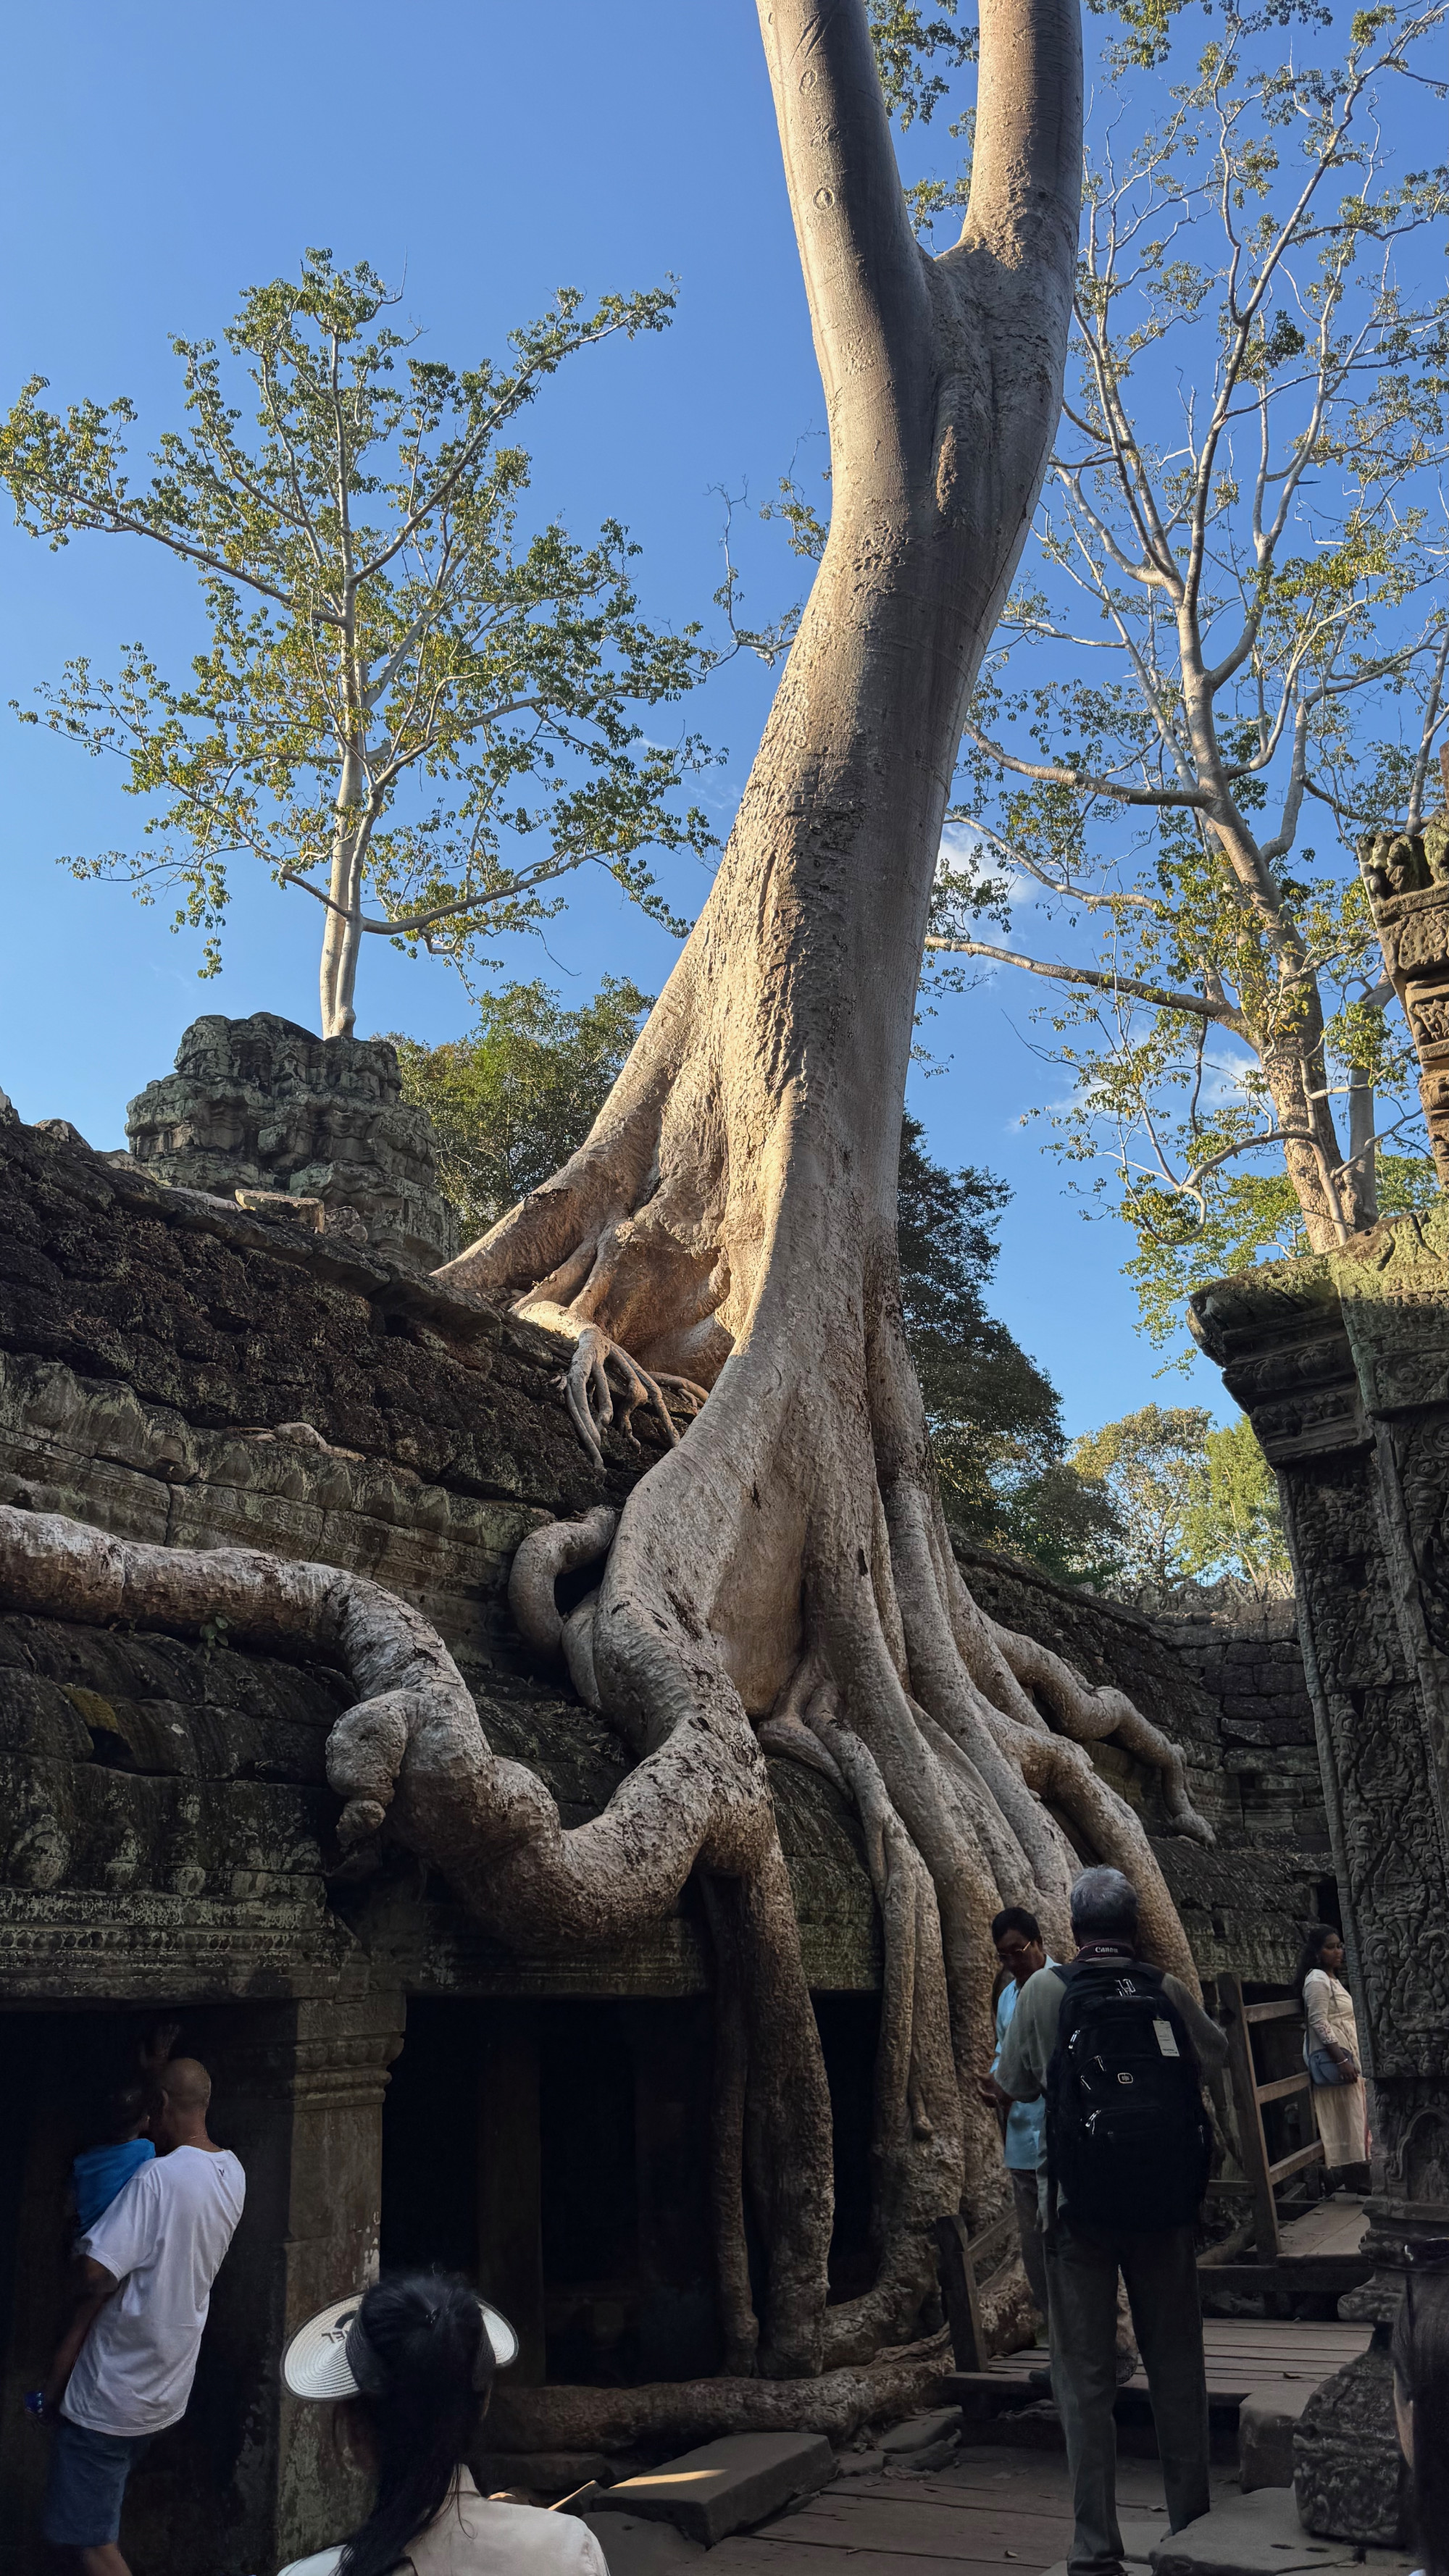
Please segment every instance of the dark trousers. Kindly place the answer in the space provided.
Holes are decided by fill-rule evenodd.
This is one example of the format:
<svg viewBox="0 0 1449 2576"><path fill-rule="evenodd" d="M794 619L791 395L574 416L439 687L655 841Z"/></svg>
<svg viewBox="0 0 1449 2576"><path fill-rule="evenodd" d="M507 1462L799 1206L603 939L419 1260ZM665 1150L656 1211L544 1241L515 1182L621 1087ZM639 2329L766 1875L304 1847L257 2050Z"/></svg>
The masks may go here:
<svg viewBox="0 0 1449 2576"><path fill-rule="evenodd" d="M1043 2234L1040 2226L1038 2179L1036 2168L1027 2171L1009 2169L1023 2263L1032 2300L1045 2324L1050 2317Z"/></svg>
<svg viewBox="0 0 1449 2576"><path fill-rule="evenodd" d="M1075 2530L1067 2562L1070 2576L1121 2576L1122 2543L1115 2498L1116 2439L1114 2418L1117 2281L1120 2268L1150 2391L1170 2524L1176 2532L1209 2508L1207 2396L1194 2236L1192 2227L1144 2232L1094 2230L1075 2226L1063 2212L1045 2240L1051 2335L1053 2395L1061 2415L1074 2494Z"/></svg>

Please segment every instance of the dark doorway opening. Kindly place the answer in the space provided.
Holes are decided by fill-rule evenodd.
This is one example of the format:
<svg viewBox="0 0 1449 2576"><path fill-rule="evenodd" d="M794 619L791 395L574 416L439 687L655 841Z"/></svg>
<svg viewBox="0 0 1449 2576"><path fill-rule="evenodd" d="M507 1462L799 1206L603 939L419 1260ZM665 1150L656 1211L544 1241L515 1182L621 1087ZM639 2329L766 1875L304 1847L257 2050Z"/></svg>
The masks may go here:
<svg viewBox="0 0 1449 2576"><path fill-rule="evenodd" d="M833 2136L834 2217L829 2260L829 2293L833 2302L864 2294L872 2285L875 2273L870 2230L871 2196L871 2143L875 2066L879 2029L880 1999L876 1993L826 1993L813 1997L831 2101Z"/></svg>

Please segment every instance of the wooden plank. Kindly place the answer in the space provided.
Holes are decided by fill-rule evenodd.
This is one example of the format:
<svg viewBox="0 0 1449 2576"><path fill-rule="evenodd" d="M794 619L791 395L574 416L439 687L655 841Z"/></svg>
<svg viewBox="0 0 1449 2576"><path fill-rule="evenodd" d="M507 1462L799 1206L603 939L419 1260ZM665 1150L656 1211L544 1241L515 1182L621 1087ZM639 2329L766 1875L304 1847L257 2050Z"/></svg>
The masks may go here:
<svg viewBox="0 0 1449 2576"><path fill-rule="evenodd" d="M1309 2146L1301 2149L1269 2166L1268 2171L1270 2184L1274 2184L1311 2165L1324 2160L1324 2149L1321 2141L1316 2140Z"/></svg>
<svg viewBox="0 0 1449 2576"><path fill-rule="evenodd" d="M711 2552L711 2576L785 2576L796 2541L794 2522L773 2532L732 2538ZM966 2573L984 2566L1013 2568L1016 2576L1041 2576L1064 2558L1063 2525L1055 2526L1057 2537L1051 2557L993 2540L973 2543L970 2522L964 2519L960 2544L953 2558L936 2558L930 2563L944 2575L955 2567ZM834 2545L841 2558L850 2557L850 2576L899 2576L903 2556L892 2549L857 2552L842 2540ZM828 2565L828 2551L808 2543L810 2567ZM720 2551L724 2552L723 2564L717 2566Z"/></svg>
<svg viewBox="0 0 1449 2576"><path fill-rule="evenodd" d="M1299 2072L1256 2086L1256 2099L1259 2105L1282 2100L1311 2089L1312 2079L1306 2068Z"/></svg>
<svg viewBox="0 0 1449 2576"><path fill-rule="evenodd" d="M1367 2225L1365 2196L1339 2193L1319 2202L1303 2216L1287 2222L1281 2229L1283 2255L1295 2260L1302 2256L1359 2255Z"/></svg>
<svg viewBox="0 0 1449 2576"><path fill-rule="evenodd" d="M933 2224L943 2298L951 2334L953 2356L958 2370L981 2372L989 2359L982 2323L969 2236L964 2220L957 2214L939 2217Z"/></svg>
<svg viewBox="0 0 1449 2576"><path fill-rule="evenodd" d="M985 2230L970 2233L968 2239L971 2257L978 2262L996 2247L999 2241L1016 2242L1018 2237L1018 2222L1014 2206L1007 2210Z"/></svg>
<svg viewBox="0 0 1449 2576"><path fill-rule="evenodd" d="M1344 2295L1370 2277L1373 2265L1361 2255L1282 2256L1277 2263L1259 2264L1248 2262L1211 2266L1200 2273L1200 2286L1240 2294L1265 2290L1290 2295Z"/></svg>
<svg viewBox="0 0 1449 2576"><path fill-rule="evenodd" d="M1218 1979L1220 2008L1224 2011L1229 2045L1229 2070L1244 2168L1253 2190L1256 2251L1262 2256L1274 2260L1280 2252L1278 2222L1250 2039L1240 1977L1224 1972Z"/></svg>
<svg viewBox="0 0 1449 2576"><path fill-rule="evenodd" d="M995 2540L1030 2554L1035 2541L1047 2553L1061 2550L1064 2516L1034 2514L1010 2505L994 2509L963 2497L956 2511L903 2495L898 2487L890 2497L844 2495L837 2502L835 2492L795 2513L780 2527L782 2536L818 2545L845 2545L854 2553L872 2549L937 2560L960 2556L962 2527L969 2527L973 2545Z"/></svg>
<svg viewBox="0 0 1449 2576"><path fill-rule="evenodd" d="M1254 2025L1284 2019L1304 2019L1304 2007L1297 1998L1243 2006L1243 2017L1246 2024Z"/></svg>

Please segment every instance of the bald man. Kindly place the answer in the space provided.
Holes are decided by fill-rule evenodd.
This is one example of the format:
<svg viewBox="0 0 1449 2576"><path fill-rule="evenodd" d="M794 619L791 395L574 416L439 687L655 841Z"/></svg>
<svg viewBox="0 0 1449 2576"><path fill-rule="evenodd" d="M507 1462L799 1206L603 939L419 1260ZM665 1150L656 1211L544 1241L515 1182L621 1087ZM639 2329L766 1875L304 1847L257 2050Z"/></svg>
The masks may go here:
<svg viewBox="0 0 1449 2576"><path fill-rule="evenodd" d="M79 2243L81 2283L77 2306L46 2383L46 2410L56 2429L42 2528L49 2543L73 2551L84 2576L130 2576L117 2542L128 2473L155 2434L181 2419L188 2402L214 2280L241 2214L246 2186L239 2160L207 2134L210 2077L195 2059L176 2058L161 2068L151 2126L157 2158L136 2172Z"/></svg>

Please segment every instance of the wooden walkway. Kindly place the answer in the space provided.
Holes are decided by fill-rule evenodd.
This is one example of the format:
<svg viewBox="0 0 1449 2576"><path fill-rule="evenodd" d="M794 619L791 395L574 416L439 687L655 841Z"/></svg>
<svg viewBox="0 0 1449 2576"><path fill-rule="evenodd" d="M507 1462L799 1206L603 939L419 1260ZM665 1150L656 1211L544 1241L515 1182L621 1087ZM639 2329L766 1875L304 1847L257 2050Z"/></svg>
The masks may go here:
<svg viewBox="0 0 1449 2576"><path fill-rule="evenodd" d="M879 2478L839 2479L803 2509L752 2533L725 2541L707 2555L708 2576L950 2576L990 2568L1010 2569L1014 2576L1040 2576L1065 2561L1072 2523L1065 2460L1058 2454L971 2448L946 2469L928 2475L900 2470ZM1148 2549L1165 2537L1168 2523L1156 2464L1123 2458L1118 2465L1118 2498L1127 2558L1144 2568ZM1235 2472L1213 2471L1213 2496L1238 2493Z"/></svg>
<svg viewBox="0 0 1449 2576"><path fill-rule="evenodd" d="M1294 2259L1357 2255L1366 2230L1366 2196L1340 2192L1315 2204L1303 2216L1283 2223L1280 2230L1282 2256Z"/></svg>
<svg viewBox="0 0 1449 2576"><path fill-rule="evenodd" d="M1205 2318L1203 2328L1210 2404L1216 2407L1237 2403L1248 2391L1279 2379L1299 2381L1306 2377L1316 2384L1366 2349L1372 2335L1370 2326L1266 2320ZM1023 2389L1031 2371L1042 2369L1047 2358L1043 2350L1030 2348L993 2360L984 2373L954 2373L949 2393L1014 2395ZM1149 2391L1146 2376L1140 2369L1126 2387L1145 2397Z"/></svg>

